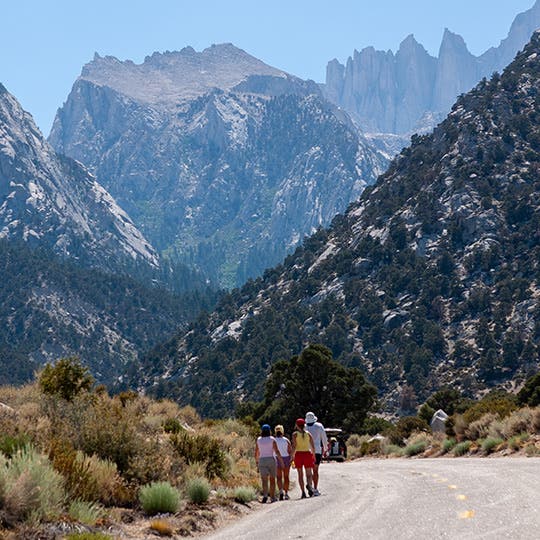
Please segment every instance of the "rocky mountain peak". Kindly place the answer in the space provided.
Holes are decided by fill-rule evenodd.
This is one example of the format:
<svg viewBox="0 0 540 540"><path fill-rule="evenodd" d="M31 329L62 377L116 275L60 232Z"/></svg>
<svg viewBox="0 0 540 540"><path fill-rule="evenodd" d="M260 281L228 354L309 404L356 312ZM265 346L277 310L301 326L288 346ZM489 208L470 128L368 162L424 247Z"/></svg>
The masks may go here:
<svg viewBox="0 0 540 540"><path fill-rule="evenodd" d="M285 78L286 74L282 71L269 66L230 43L209 46L201 52L197 52L191 47L186 47L179 51L156 52L146 58L140 65L128 60L122 61L110 56L103 57L96 55L92 61L84 66L79 79L91 82L96 85L110 88L130 98L142 103L167 105L202 95L214 88L225 90L231 89L249 77L255 75L262 75Z"/></svg>

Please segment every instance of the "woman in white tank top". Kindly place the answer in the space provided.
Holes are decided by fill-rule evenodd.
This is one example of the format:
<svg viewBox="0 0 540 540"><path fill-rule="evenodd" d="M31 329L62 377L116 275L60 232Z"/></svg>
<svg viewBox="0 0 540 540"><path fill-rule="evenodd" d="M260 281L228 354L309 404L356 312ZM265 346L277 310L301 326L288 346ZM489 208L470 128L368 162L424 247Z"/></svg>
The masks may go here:
<svg viewBox="0 0 540 540"><path fill-rule="evenodd" d="M288 489L289 491L289 475L291 460L292 447L289 439L284 436L284 429L282 425L276 425L274 429L276 443L279 449L283 462L283 468L278 465L277 472L277 483L279 491L279 500L289 500Z"/></svg>
<svg viewBox="0 0 540 540"><path fill-rule="evenodd" d="M261 436L258 437L255 450L255 458L261 479L263 495L262 502L266 503L268 499L268 495L270 495L270 502L274 502L277 500L275 496L275 483L277 470L276 467L276 456L280 466L283 466L283 461L278 447L275 438L271 436L271 429L268 424L264 424L261 429Z"/></svg>

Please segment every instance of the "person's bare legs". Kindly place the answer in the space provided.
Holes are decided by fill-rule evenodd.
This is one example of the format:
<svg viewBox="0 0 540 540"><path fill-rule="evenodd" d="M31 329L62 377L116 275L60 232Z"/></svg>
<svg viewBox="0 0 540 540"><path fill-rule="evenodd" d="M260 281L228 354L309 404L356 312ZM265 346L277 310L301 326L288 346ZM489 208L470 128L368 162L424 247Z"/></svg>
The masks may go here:
<svg viewBox="0 0 540 540"><path fill-rule="evenodd" d="M270 476L269 478L270 486L270 497L271 499L275 499L275 493L276 479L274 476Z"/></svg>
<svg viewBox="0 0 540 540"><path fill-rule="evenodd" d="M306 468L306 479L308 487L308 491L310 487L312 491L313 489L313 469L311 468Z"/></svg>
<svg viewBox="0 0 540 540"><path fill-rule="evenodd" d="M313 468L313 485L314 489L317 489L318 487L319 475L319 466L316 462Z"/></svg>
<svg viewBox="0 0 540 540"><path fill-rule="evenodd" d="M286 494L289 490L290 479L289 481L289 476L290 468L286 466L283 470L283 488Z"/></svg>
<svg viewBox="0 0 540 540"><path fill-rule="evenodd" d="M299 466L301 467L297 467L297 471L298 475L299 486L303 495L305 496L304 478L303 475L303 467ZM306 468L306 472L307 474L307 470Z"/></svg>
<svg viewBox="0 0 540 540"><path fill-rule="evenodd" d="M262 483L263 494L263 498L268 496L268 479L269 479L268 475L261 475Z"/></svg>
<svg viewBox="0 0 540 540"><path fill-rule="evenodd" d="M279 467L277 469L277 486L280 493L281 494L283 490L284 484L284 469L283 469Z"/></svg>

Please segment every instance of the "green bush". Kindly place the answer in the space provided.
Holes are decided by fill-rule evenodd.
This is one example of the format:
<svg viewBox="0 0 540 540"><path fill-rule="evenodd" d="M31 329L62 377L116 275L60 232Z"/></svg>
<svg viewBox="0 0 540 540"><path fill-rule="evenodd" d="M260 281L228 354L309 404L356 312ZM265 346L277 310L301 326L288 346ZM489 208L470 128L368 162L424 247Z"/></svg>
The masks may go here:
<svg viewBox="0 0 540 540"><path fill-rule="evenodd" d="M9 461L5 461L0 468L1 483L3 487L3 506L4 520L9 524L14 524L21 521L29 521L36 523L49 519L54 519L60 515L65 500L64 481L61 475L55 471L47 458L34 450L30 445L17 451Z"/></svg>
<svg viewBox="0 0 540 540"><path fill-rule="evenodd" d="M430 428L426 421L420 418L413 416L407 416L399 419L395 427L386 433L392 444L396 444L401 445L405 439L409 438L412 433L416 431L420 431L431 432Z"/></svg>
<svg viewBox="0 0 540 540"><path fill-rule="evenodd" d="M407 445L404 450L404 454L410 457L421 453L425 451L428 445L427 441L423 440L421 440Z"/></svg>
<svg viewBox="0 0 540 540"><path fill-rule="evenodd" d="M19 450L26 446L30 443L30 437L25 434L20 434L14 435L4 434L0 436L0 452L6 456L10 458Z"/></svg>
<svg viewBox="0 0 540 540"><path fill-rule="evenodd" d="M211 486L205 478L198 477L193 479L189 480L186 488L186 492L189 500L195 504L203 504L207 502L210 494Z"/></svg>
<svg viewBox="0 0 540 540"><path fill-rule="evenodd" d="M69 510L69 515L72 519L77 521L86 525L94 526L104 515L104 510L102 506L96 503L78 500L74 500L70 505Z"/></svg>
<svg viewBox="0 0 540 540"><path fill-rule="evenodd" d="M448 453L449 452L454 448L456 444L456 440L453 438L448 438L443 441L443 443L442 448L444 453Z"/></svg>
<svg viewBox="0 0 540 540"><path fill-rule="evenodd" d="M540 372L528 378L523 388L519 391L517 395L518 401L521 405L527 405L533 407L540 405Z"/></svg>
<svg viewBox="0 0 540 540"><path fill-rule="evenodd" d="M58 396L66 400L70 401L83 390L90 390L94 383L94 379L90 374L88 368L82 365L79 359L75 357L60 359L55 365L47 364L39 376L38 382L41 389L44 393L49 395Z"/></svg>
<svg viewBox="0 0 540 540"><path fill-rule="evenodd" d="M152 515L159 513L175 513L178 509L180 501L180 495L177 489L172 486L167 482L155 482L141 488L139 497L142 508L147 514Z"/></svg>
<svg viewBox="0 0 540 540"><path fill-rule="evenodd" d="M241 486L233 489L233 497L235 501L242 504L246 504L256 499L257 495L254 489L250 487Z"/></svg>
<svg viewBox="0 0 540 540"><path fill-rule="evenodd" d="M482 441L481 447L483 452L487 454L489 454L493 452L503 441L502 439L493 437L488 437Z"/></svg>
<svg viewBox="0 0 540 540"><path fill-rule="evenodd" d="M191 435L187 433L180 433L171 435L171 442L177 454L185 460L188 464L197 463L205 464L206 474L209 478L217 477L224 478L228 470L228 466L225 452L221 448L222 442L206 435Z"/></svg>
<svg viewBox="0 0 540 540"><path fill-rule="evenodd" d="M521 433L521 434L511 437L508 441L508 448L509 448L514 451L517 451L521 449L523 443L527 442L530 438L530 435L527 433Z"/></svg>
<svg viewBox="0 0 540 540"><path fill-rule="evenodd" d="M453 455L458 456L456 457L462 456L469 452L470 448L472 444L471 441L464 441L455 445L452 451Z"/></svg>
<svg viewBox="0 0 540 540"><path fill-rule="evenodd" d="M169 418L164 421L162 425L163 429L166 433L174 433L176 434L186 430L185 429L179 420L175 418Z"/></svg>
<svg viewBox="0 0 540 540"><path fill-rule="evenodd" d="M507 416L517 408L517 401L516 397L505 392L501 391L492 391L479 401L475 403L463 413L463 418L466 424L468 425L475 421L479 420L485 415L489 413L496 415L501 419Z"/></svg>

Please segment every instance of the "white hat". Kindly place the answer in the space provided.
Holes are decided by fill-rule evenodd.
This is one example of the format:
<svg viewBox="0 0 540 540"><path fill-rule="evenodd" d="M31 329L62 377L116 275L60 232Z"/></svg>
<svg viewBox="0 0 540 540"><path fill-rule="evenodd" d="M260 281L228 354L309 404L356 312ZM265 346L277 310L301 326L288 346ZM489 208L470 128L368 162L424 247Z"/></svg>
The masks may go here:
<svg viewBox="0 0 540 540"><path fill-rule="evenodd" d="M317 418L314 413L310 411L311 412L307 412L305 419L306 423L308 424L312 424L316 422L317 420Z"/></svg>

